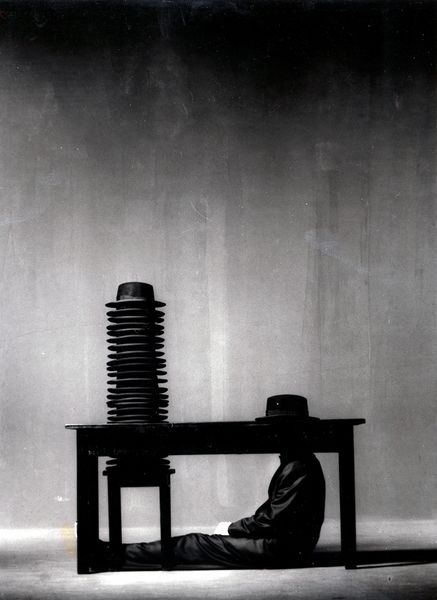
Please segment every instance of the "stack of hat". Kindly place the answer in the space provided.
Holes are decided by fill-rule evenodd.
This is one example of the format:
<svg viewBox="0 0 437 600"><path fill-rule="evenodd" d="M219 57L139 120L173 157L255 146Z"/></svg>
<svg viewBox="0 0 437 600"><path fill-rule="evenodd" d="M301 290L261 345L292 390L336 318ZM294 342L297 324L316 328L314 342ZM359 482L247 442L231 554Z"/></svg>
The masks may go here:
<svg viewBox="0 0 437 600"><path fill-rule="evenodd" d="M164 423L167 419L168 389L161 386L168 381L162 377L166 375L163 347L164 313L157 309L166 305L155 300L153 286L147 283L130 282L119 285L116 301L105 304L109 309L107 315L109 323L107 327L109 350L107 367L109 379L107 401L109 422L119 424ZM120 465L120 460L113 459L108 462L108 466ZM169 462L161 460L161 466Z"/></svg>

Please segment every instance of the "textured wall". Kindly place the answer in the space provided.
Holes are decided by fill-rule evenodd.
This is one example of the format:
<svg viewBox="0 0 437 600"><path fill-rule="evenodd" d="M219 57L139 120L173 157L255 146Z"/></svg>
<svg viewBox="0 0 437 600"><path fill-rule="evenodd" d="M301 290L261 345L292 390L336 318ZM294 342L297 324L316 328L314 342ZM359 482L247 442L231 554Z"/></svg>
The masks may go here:
<svg viewBox="0 0 437 600"><path fill-rule="evenodd" d="M435 395L437 386L435 168L436 115L434 13L430 3L279 3L186 3L158 8L141 5L70 3L71 8L5 4L0 16L0 231L2 293L0 298L1 476L1 527L61 527L75 520L74 436L63 424L105 422L105 303L114 297L118 283L136 279L154 284L157 298L167 302L166 341L172 421L251 419L264 413L266 396L286 392L308 395L312 413L321 417L365 417L368 423L357 432L357 504L361 516L376 518L431 518L436 512L436 454ZM190 457L176 459L174 525L202 526L241 516L262 500L276 457ZM328 517L337 515L335 460L325 459L329 490ZM127 494L129 508L144 514L145 494Z"/></svg>

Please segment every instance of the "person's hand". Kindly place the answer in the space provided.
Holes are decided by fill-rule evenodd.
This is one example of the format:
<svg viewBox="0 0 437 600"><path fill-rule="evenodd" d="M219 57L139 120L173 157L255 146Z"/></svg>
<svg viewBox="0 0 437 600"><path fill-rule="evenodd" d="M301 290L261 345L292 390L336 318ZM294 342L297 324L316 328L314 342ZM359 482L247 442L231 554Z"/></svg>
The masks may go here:
<svg viewBox="0 0 437 600"><path fill-rule="evenodd" d="M214 534L225 535L229 535L228 530L228 528L231 523L232 522L220 522L216 527Z"/></svg>

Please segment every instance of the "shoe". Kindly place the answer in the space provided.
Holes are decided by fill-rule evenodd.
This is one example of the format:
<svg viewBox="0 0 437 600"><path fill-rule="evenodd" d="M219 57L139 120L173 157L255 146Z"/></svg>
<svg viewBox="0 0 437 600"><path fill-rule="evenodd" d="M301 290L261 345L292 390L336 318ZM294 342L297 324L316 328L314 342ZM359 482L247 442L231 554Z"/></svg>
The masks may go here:
<svg viewBox="0 0 437 600"><path fill-rule="evenodd" d="M108 542L98 540L93 559L93 566L96 572L117 571L121 570L122 560L122 548L118 549L116 548Z"/></svg>

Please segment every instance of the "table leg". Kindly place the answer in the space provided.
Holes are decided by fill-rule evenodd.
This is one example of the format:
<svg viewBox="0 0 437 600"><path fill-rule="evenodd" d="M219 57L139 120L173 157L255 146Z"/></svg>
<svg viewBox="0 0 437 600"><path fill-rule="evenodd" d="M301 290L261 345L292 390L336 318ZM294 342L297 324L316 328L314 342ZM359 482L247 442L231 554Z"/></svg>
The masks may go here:
<svg viewBox="0 0 437 600"><path fill-rule="evenodd" d="M354 451L353 427L349 430L344 436L342 447L339 453L339 474L340 496L340 516L341 538L341 547L342 555L346 569L355 569L357 564L356 549L356 518L355 495Z"/></svg>
<svg viewBox="0 0 437 600"><path fill-rule="evenodd" d="M99 536L98 491L98 456L92 454L88 451L87 436L82 431L77 431L77 573L82 574L91 573L96 571L94 562Z"/></svg>

